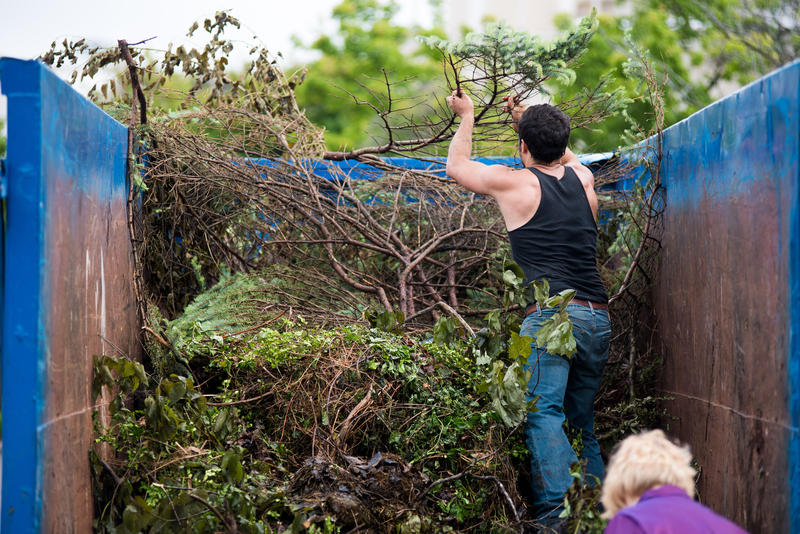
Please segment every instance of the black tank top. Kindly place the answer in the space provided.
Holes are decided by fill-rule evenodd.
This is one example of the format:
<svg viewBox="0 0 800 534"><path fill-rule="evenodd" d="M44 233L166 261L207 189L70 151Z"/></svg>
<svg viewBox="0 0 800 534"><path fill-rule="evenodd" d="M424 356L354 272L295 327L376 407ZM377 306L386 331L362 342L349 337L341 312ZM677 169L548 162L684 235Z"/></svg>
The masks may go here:
<svg viewBox="0 0 800 534"><path fill-rule="evenodd" d="M528 283L545 277L550 285L551 296L565 289L576 289L576 298L598 303L607 303L608 297L597 268L596 259L597 227L582 184L572 167L565 167L564 175L560 180L533 168L529 168L539 179L541 194L539 206L533 217L521 227L508 232L514 261L522 268Z"/></svg>

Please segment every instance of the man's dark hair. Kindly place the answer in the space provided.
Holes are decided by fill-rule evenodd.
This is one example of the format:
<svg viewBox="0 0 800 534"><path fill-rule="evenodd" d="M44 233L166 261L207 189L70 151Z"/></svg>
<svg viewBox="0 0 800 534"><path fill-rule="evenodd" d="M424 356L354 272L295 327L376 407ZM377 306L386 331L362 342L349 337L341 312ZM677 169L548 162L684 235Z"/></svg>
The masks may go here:
<svg viewBox="0 0 800 534"><path fill-rule="evenodd" d="M565 152L568 144L570 133L570 119L564 112L549 104L541 104L528 107L524 112L518 124L518 131L520 138L526 145L533 158L542 163L549 163L561 158Z"/></svg>

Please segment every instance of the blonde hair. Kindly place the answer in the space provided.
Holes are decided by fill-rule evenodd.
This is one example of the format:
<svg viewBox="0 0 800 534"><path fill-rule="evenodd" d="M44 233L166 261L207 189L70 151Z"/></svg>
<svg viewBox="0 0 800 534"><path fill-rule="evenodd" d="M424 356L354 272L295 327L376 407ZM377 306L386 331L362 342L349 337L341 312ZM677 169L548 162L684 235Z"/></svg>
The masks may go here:
<svg viewBox="0 0 800 534"><path fill-rule="evenodd" d="M654 487L670 484L684 489L691 498L695 493L694 479L696 472L691 465L692 456L688 446L679 446L670 441L661 430L652 430L628 437L618 444L609 462L606 476L602 486L601 501L605 509L603 517L611 518L621 509L636 503L644 492Z"/></svg>

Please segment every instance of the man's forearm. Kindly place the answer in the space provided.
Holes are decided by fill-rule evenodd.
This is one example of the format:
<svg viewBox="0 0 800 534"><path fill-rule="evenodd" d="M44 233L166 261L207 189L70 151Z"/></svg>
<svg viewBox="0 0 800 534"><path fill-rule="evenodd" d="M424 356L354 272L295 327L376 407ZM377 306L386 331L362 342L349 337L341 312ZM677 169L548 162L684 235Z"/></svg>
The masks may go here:
<svg viewBox="0 0 800 534"><path fill-rule="evenodd" d="M472 136L474 124L474 115L466 115L461 118L461 122L450 144L448 152L448 165L454 164L460 161L469 160L471 154L472 140Z"/></svg>

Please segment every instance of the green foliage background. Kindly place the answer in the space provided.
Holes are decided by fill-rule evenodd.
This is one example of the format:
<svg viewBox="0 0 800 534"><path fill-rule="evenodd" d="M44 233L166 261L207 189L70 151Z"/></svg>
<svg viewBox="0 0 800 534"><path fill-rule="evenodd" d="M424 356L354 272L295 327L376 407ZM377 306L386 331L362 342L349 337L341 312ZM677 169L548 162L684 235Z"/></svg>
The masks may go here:
<svg viewBox="0 0 800 534"><path fill-rule="evenodd" d="M640 10L649 10L665 14L667 23L688 55L692 58L692 64L704 67L698 77L699 84L711 90L722 82L732 82L743 85L795 59L800 57L800 0L638 0L635 4Z"/></svg>
<svg viewBox="0 0 800 534"><path fill-rule="evenodd" d="M706 3L695 0L631 0L630 14L622 16L599 15L599 26L576 70L574 82L549 85L553 102L564 101L593 86L604 76L611 77L607 90L620 89L632 100L626 114L617 114L598 124L572 132L575 149L584 152L613 151L631 140L625 131L632 127L646 132L654 125L647 103L640 99L642 81L624 76L623 65L630 55L626 39L632 40L649 53L664 83L665 127L673 124L705 106L735 86L747 83L800 54L800 20L797 0L712 0ZM339 23L336 34L319 38L309 47L323 54L320 59L307 66L307 81L298 88L298 100L313 122L326 127L326 141L330 150L374 144L372 137L381 133L375 112L366 106L359 106L341 88L365 100L377 101L384 88L383 68L391 80L413 79L398 96L418 99L417 103L429 102L433 92L444 89L431 81L442 76L442 59L438 52L415 44L415 36L443 37L442 28L405 28L393 22L398 10L398 3L376 0L344 0L334 10L332 16ZM554 22L561 31L574 29L576 21L566 15L558 15Z"/></svg>
<svg viewBox="0 0 800 534"><path fill-rule="evenodd" d="M438 54L429 48L421 45L413 38L417 35L444 35L441 29L406 28L393 22L400 6L395 1L383 2L376 0L344 0L333 9L332 16L339 26L335 35L323 35L309 47L321 53L321 57L308 66L304 83L298 87L296 94L299 103L313 122L326 127L325 138L329 149L335 150L375 144L372 137L382 133L375 112L369 106L357 104L348 92L363 100L379 106L385 101L386 77L391 82L404 82L393 88L393 98L400 100L403 107L425 104L442 88L440 84L441 70Z"/></svg>
<svg viewBox="0 0 800 534"><path fill-rule="evenodd" d="M655 68L664 82L663 88L665 125L669 126L710 103L711 99L708 91L701 85L692 83L690 73L692 57L687 55L680 41L680 35L667 24L668 15L665 11L647 9L643 6L637 6L630 17L599 16L599 29L581 59L575 82L569 85L557 85L553 87L553 95L556 99L565 100L575 96L586 87L590 87L603 77L609 77L611 86L622 90L631 100L625 113L610 117L592 127L573 131L571 140L577 150L584 152L602 152L615 150L631 141L626 131L633 126L642 131L651 131L655 125L650 104L640 97L642 93L642 80L629 77L623 69L630 56L630 47L626 40L630 39L651 55ZM569 17L563 15L556 18L556 25L564 31L574 26Z"/></svg>

